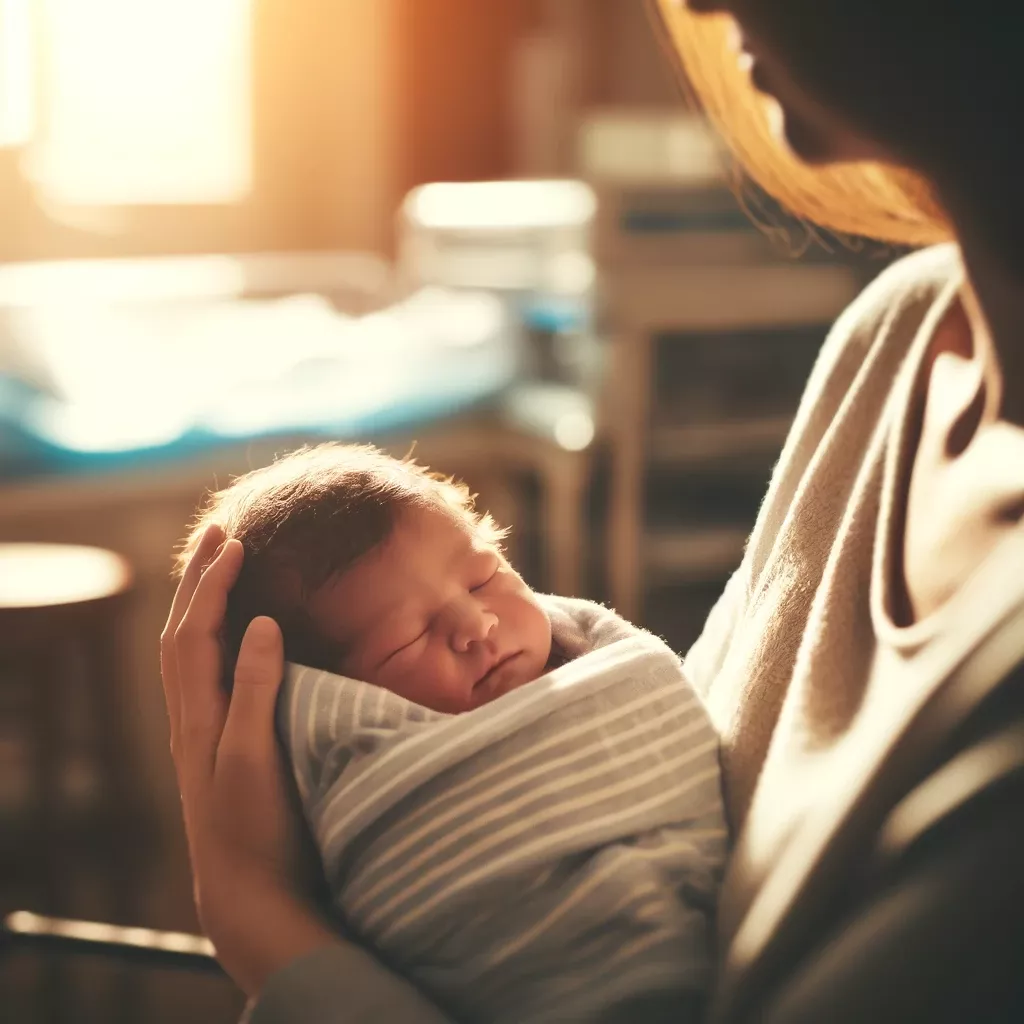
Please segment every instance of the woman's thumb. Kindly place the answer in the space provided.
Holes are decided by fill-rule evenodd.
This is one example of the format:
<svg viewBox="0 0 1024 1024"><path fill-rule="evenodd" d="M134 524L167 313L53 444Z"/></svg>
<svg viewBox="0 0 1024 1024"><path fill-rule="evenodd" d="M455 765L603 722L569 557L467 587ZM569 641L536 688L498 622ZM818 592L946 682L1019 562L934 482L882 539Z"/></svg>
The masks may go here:
<svg viewBox="0 0 1024 1024"><path fill-rule="evenodd" d="M237 751L273 744L276 700L284 668L283 638L279 627L273 619L261 616L251 622L243 638L236 664L233 689L224 729L221 747Z"/></svg>

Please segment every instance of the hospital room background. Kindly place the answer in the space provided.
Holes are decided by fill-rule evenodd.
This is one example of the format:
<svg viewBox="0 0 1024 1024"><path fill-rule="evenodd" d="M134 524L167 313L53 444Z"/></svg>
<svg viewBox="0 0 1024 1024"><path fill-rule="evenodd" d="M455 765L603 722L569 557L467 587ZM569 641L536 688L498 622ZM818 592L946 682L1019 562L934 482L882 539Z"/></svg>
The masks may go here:
<svg viewBox="0 0 1024 1024"><path fill-rule="evenodd" d="M738 175L715 132L686 104L641 1L614 0L0 0L0 921L0 1000L11 1021L235 1021L242 997L209 966L195 919L159 676L158 636L173 590L171 557L203 492L298 446L325 440L367 441L464 478L510 534L510 555L536 589L601 600L686 651L740 555L811 365L836 313L899 253L854 239L826 237L789 218ZM64 926L63 943L38 934Z"/></svg>

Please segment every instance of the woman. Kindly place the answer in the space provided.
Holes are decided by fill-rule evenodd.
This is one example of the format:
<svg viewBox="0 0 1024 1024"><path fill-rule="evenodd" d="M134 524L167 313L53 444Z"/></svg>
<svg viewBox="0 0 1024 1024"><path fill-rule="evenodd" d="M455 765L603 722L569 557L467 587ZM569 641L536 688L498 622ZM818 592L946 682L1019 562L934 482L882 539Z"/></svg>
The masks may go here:
<svg viewBox="0 0 1024 1024"><path fill-rule="evenodd" d="M780 957L800 952L793 923L810 907L832 905L840 883L821 867L836 862L837 839L871 790L873 772L975 646L1024 602L1024 194L1018 184L1022 139L1014 119L1024 104L1024 16L1019 5L989 0L659 0L660 13L705 104L754 178L797 213L830 228L913 245L949 242L915 254L883 274L837 323L815 370L746 554L686 663L721 729L727 798L737 842L719 916L723 972L714 1014L719 1021L747 1019L780 976ZM164 677L201 917L229 973L257 1000L254 1021L439 1021L443 1017L412 989L317 918L302 882L300 833L289 807L271 729L282 655L278 630L265 619L249 628L230 709L218 690L216 632L242 553L213 532L203 543L176 596L162 644ZM997 969L980 993L952 967L989 940L995 965L1003 938L942 917L940 899L933 947L911 938L886 962L888 981L866 994L833 977L830 1003L798 986L774 1020L984 1020L1006 993ZM870 925L879 902L870 893L840 938L851 958L871 962ZM1020 919L1019 870L978 891L977 904L998 917L1000 892ZM913 981L935 955L944 957L942 978L921 986Z"/></svg>

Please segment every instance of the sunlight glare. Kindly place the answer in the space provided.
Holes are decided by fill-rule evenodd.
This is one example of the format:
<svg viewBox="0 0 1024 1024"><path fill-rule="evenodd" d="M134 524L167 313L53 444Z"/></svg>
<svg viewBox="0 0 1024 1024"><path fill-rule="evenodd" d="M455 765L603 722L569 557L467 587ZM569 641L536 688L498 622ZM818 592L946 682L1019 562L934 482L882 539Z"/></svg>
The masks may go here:
<svg viewBox="0 0 1024 1024"><path fill-rule="evenodd" d="M22 146L30 140L32 129L32 105L31 26L29 7L30 0L0 0L0 147Z"/></svg>
<svg viewBox="0 0 1024 1024"><path fill-rule="evenodd" d="M251 0L41 0L42 78L39 133L27 160L26 172L53 201L83 205L221 203L241 200L251 187Z"/></svg>

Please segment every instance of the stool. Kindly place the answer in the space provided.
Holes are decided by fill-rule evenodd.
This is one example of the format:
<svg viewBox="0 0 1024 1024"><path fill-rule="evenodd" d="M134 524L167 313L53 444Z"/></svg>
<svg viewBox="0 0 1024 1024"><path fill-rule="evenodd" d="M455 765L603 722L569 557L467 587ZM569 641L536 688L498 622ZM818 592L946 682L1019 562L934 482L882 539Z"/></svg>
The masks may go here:
<svg viewBox="0 0 1024 1024"><path fill-rule="evenodd" d="M27 692L32 798L28 815L27 862L37 882L43 882L43 904L49 913L61 912L54 904L59 873L54 870L69 833L63 802L67 747L63 733L70 688L78 681L93 713L92 758L97 784L96 797L85 820L76 824L76 836L87 832L107 843L116 842L112 831L131 814L133 803L120 706L121 667L117 643L123 613L132 584L133 573L124 558L108 551L83 546L0 543L0 684L18 682Z"/></svg>

